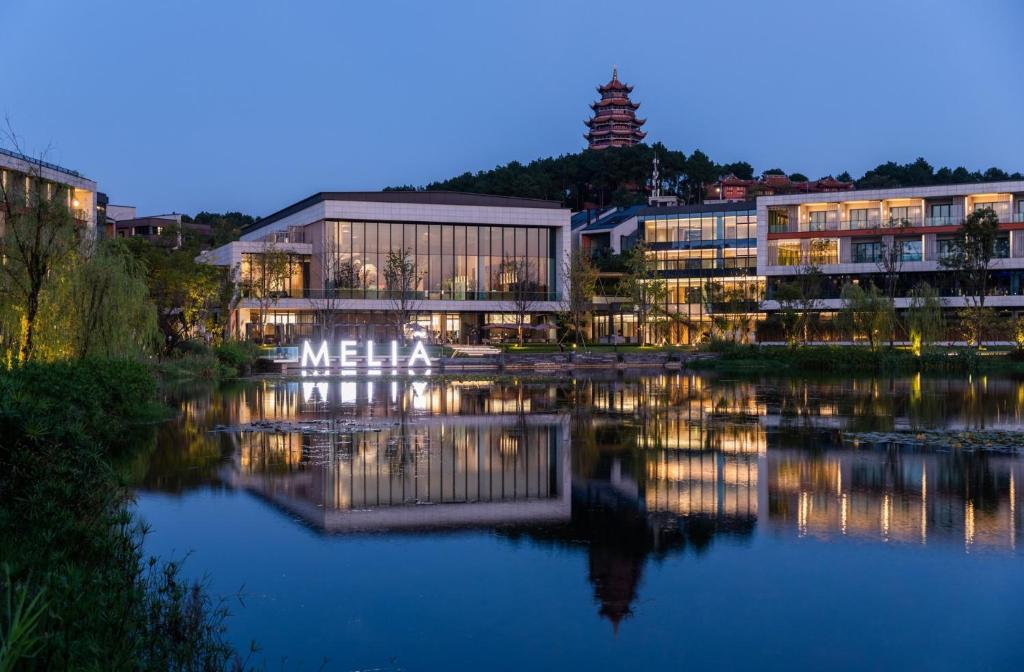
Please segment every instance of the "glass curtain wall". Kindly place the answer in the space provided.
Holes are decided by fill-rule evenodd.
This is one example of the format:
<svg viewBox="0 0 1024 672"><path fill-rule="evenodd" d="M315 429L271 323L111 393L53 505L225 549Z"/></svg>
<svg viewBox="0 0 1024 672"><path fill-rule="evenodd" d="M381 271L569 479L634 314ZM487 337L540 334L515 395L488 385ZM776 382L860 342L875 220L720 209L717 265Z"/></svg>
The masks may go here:
<svg viewBox="0 0 1024 672"><path fill-rule="evenodd" d="M528 294L531 300L555 300L555 274L554 231L550 228L348 221L327 221L327 237L338 259L336 277L325 279L325 285L353 298L388 298L385 270L389 252L406 250L416 269L416 298L439 300L509 300L511 292Z"/></svg>
<svg viewBox="0 0 1024 672"><path fill-rule="evenodd" d="M708 330L712 316L718 314L738 321L741 317L756 312L764 289L764 281L756 274L756 210L723 210L705 212L675 213L646 217L641 224L645 242L655 259L658 273L666 282L666 302L662 324L655 326L656 338L675 343L692 343L700 339ZM608 334L621 335L628 340L629 330L625 324L618 325L609 324L598 325Z"/></svg>

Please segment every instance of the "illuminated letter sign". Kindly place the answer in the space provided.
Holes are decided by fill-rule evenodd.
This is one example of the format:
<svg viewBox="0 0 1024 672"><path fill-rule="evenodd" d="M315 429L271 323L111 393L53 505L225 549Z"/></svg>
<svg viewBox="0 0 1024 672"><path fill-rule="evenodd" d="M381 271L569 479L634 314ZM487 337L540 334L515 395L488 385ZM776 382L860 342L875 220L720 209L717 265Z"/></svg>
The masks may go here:
<svg viewBox="0 0 1024 672"><path fill-rule="evenodd" d="M314 353L309 340L303 342L301 362L301 367L305 368L321 366L325 367L329 367L329 353L327 341L322 341L318 352Z"/></svg>
<svg viewBox="0 0 1024 672"><path fill-rule="evenodd" d="M306 369L330 369L330 348L327 341L321 341L316 350L310 341L306 340L302 344L299 368ZM357 363L354 359L357 355L357 340L341 340L338 344L338 367L343 373L354 374ZM386 360L383 356L377 354L376 346L373 341L367 341L365 347L365 367L373 374L380 375ZM429 369L431 362L424 343L417 339L405 364L411 370L418 365ZM390 365L394 374L399 366L399 347L397 341L392 340L390 344Z"/></svg>

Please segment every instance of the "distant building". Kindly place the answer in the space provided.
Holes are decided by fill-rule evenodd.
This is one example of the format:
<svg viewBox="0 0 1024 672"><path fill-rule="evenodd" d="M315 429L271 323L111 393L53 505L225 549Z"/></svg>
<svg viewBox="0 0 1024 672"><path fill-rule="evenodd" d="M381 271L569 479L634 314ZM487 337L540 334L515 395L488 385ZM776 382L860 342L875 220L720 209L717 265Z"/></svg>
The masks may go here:
<svg viewBox="0 0 1024 672"><path fill-rule="evenodd" d="M635 113L640 104L632 102L629 95L634 88L619 81L616 68L610 81L596 90L601 94L601 99L591 104L593 116L585 122L589 129L585 136L589 144L589 149L602 149L610 147L628 147L641 143L647 134L639 129L646 121L637 118Z"/></svg>
<svg viewBox="0 0 1024 672"><path fill-rule="evenodd" d="M793 181L788 176L779 174L766 174L756 179L741 179L732 174L721 176L717 181L704 184L705 203L752 200L764 196L852 191L857 187L853 182L840 181L830 176L811 181Z"/></svg>
<svg viewBox="0 0 1024 672"><path fill-rule="evenodd" d="M41 186L50 190L51 195L56 193L54 187L64 188L64 192L62 196L72 216L80 226L84 228L88 236L95 237L97 229L97 208L99 204L96 183L86 178L76 171L68 169L12 151L0 149L0 179L3 185L3 191L10 198L26 203L30 190Z"/></svg>
<svg viewBox="0 0 1024 672"><path fill-rule="evenodd" d="M117 221L115 227L116 237L142 237L152 241L160 237L167 228L172 227L178 232L180 245L180 234L185 231L191 231L201 236L209 236L211 232L210 224L205 224L183 221L183 216L178 213L165 214L131 218ZM115 206L127 208L128 206ZM136 208L130 208L133 212Z"/></svg>

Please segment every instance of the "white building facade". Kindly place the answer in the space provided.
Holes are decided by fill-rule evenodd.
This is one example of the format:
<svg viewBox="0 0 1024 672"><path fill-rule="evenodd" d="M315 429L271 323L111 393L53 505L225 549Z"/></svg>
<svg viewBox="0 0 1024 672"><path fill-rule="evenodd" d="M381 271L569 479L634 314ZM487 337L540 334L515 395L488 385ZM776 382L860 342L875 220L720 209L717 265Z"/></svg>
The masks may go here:
<svg viewBox="0 0 1024 672"><path fill-rule="evenodd" d="M558 203L543 200L436 191L321 192L260 220L237 241L203 254L202 262L235 268L243 295L232 317L236 334L267 342L286 343L309 337L380 339L397 337L393 314L399 307L394 289L388 285L385 272L389 253L400 252L416 266L415 279L401 309L411 311L410 327L434 342L474 343L511 337L512 326L521 319L531 340L547 340L554 336L554 317L562 308L567 289L563 270L570 251L570 212ZM289 254L289 272L268 304L245 291L259 265L255 260L270 248ZM332 314L329 334L323 333L325 311ZM261 328L259 312L267 313Z"/></svg>

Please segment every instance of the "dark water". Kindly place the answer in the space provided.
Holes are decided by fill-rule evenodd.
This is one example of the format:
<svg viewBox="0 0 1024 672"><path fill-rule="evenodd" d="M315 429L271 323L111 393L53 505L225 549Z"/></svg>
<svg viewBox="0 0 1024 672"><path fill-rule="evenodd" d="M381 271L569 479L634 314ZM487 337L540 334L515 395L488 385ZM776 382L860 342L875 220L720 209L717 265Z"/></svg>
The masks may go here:
<svg viewBox="0 0 1024 672"><path fill-rule="evenodd" d="M140 514L154 527L147 548L160 555L190 555L187 567L194 576L207 575L214 594L242 594L244 606L232 598L231 632L240 648L255 638L269 667L359 670L464 669L468 670L744 668L855 669L1024 669L1024 560L1021 548L1024 458L1001 447L1013 444L1024 425L1024 383L1002 378L744 382L685 374L546 382L457 382L348 379L317 383L263 381L183 396L181 416L161 429L156 449L134 466ZM245 431L209 431L244 425Z"/></svg>

